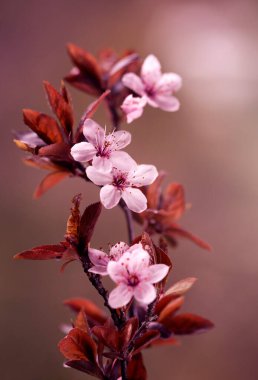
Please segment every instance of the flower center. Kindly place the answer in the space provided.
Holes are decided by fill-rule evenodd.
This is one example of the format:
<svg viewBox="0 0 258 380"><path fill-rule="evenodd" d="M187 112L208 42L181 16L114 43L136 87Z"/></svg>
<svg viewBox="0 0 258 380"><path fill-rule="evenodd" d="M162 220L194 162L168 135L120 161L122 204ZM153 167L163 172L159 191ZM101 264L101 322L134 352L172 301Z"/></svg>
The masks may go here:
<svg viewBox="0 0 258 380"><path fill-rule="evenodd" d="M115 178L114 176L113 185L116 187L121 190L123 190L126 186L127 175L124 173L119 173Z"/></svg>
<svg viewBox="0 0 258 380"><path fill-rule="evenodd" d="M138 285L140 281L139 280L138 276L134 274L133 274L129 276L127 282L128 280L128 286L132 286L133 287Z"/></svg>

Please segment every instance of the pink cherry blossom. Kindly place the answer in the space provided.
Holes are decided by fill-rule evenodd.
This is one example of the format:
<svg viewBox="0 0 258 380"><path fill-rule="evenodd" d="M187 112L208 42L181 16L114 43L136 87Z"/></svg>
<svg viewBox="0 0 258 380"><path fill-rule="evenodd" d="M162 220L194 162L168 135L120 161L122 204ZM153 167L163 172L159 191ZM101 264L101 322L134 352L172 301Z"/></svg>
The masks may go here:
<svg viewBox="0 0 258 380"><path fill-rule="evenodd" d="M128 73L123 76L122 80L123 84L139 96L140 97L134 97L130 95L126 97L121 107L126 114L128 123L141 116L144 107L147 103L153 107L158 107L163 110L173 112L179 109L180 104L177 98L172 95L181 88L182 80L178 74L172 73L168 73L162 74L160 62L158 60L154 55L149 55L144 61L141 70L140 77L133 73Z"/></svg>
<svg viewBox="0 0 258 380"><path fill-rule="evenodd" d="M103 276L108 274L107 272L107 268L108 262L112 260L115 261L119 260L123 254L124 253L130 248L127 244L123 242L120 242L111 247L111 248L108 254L100 250L98 250L93 248L89 248L88 253L89 251L89 257L93 265L89 270L89 272L99 274Z"/></svg>
<svg viewBox="0 0 258 380"><path fill-rule="evenodd" d="M142 245L138 244L136 248L130 247L133 249L129 252L125 252L118 261L110 261L107 266L107 270L108 274L117 285L117 287L110 292L108 303L113 308L119 308L128 304L133 297L139 302L145 304L149 304L155 300L156 296L156 290L153 284L160 282L167 274L169 270L168 266L164 264L158 264L150 265L150 257L147 251L143 249Z"/></svg>
<svg viewBox="0 0 258 380"><path fill-rule="evenodd" d="M89 166L86 170L86 174L91 181L97 185L103 186L100 191L100 199L105 208L109 209L115 207L119 202L121 198L124 200L128 208L133 211L139 213L143 211L147 208L147 200L144 194L137 188L153 183L156 178L157 178L158 174L156 167L152 165L138 165L134 162L128 170L113 168L111 172L101 172L93 166Z"/></svg>
<svg viewBox="0 0 258 380"><path fill-rule="evenodd" d="M104 129L94 121L91 119L87 119L84 124L83 133L87 141L88 142L81 142L73 146L71 150L71 154L75 160L84 163L88 162L92 160L92 164L96 169L107 172L112 170L112 167L118 165L128 165L133 159L125 152L119 151L131 143L131 134L126 131L116 131L107 135Z"/></svg>

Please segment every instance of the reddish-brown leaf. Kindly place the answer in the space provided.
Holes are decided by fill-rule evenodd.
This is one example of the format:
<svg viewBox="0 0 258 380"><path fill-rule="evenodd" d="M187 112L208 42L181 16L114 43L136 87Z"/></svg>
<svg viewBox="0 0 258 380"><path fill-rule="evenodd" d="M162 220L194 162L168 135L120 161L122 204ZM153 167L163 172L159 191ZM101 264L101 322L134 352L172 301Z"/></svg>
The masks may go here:
<svg viewBox="0 0 258 380"><path fill-rule="evenodd" d="M119 345L121 349L124 349L128 344L136 332L138 328L139 324L138 318L136 317L131 317L126 323L124 327L120 333L119 340Z"/></svg>
<svg viewBox="0 0 258 380"><path fill-rule="evenodd" d="M66 367L67 366L80 371L88 374L94 377L96 377L100 379L104 379L103 374L99 367L87 361L81 360L70 360L65 363Z"/></svg>
<svg viewBox="0 0 258 380"><path fill-rule="evenodd" d="M71 43L67 45L68 54L69 54L75 66L77 66L87 79L90 84L99 91L101 91L102 87L101 74L98 63L96 59L93 55L86 51L75 45Z"/></svg>
<svg viewBox="0 0 258 380"><path fill-rule="evenodd" d="M35 156L31 156L33 157L28 157L23 159L23 162L27 165L36 168L46 170L57 171L61 169L61 167L56 164L55 164L48 159L43 157Z"/></svg>
<svg viewBox="0 0 258 380"><path fill-rule="evenodd" d="M131 360L129 361L127 370L127 374L128 380L147 380L147 372L143 362L143 358L141 353L137 353L139 354L133 356Z"/></svg>
<svg viewBox="0 0 258 380"><path fill-rule="evenodd" d="M158 322L163 323L161 324L166 324L167 319L169 321L174 314L180 309L184 302L184 298L185 297L181 296L169 302L160 313L159 316Z"/></svg>
<svg viewBox="0 0 258 380"><path fill-rule="evenodd" d="M41 182L36 189L34 193L34 198L36 198L36 199L40 197L47 191L58 183L62 180L70 175L70 173L66 171L55 171L57 172L52 172L45 177Z"/></svg>
<svg viewBox="0 0 258 380"><path fill-rule="evenodd" d="M152 342L151 346L156 346L173 345L178 345L181 343L178 340L172 337L168 338L165 338L167 339L161 338L160 338L156 340L153 342Z"/></svg>
<svg viewBox="0 0 258 380"><path fill-rule="evenodd" d="M214 325L211 321L195 314L186 313L184 314L180 314L171 318L170 320L167 319L164 324L166 328L170 330L172 332L177 335L183 335L203 332L213 327Z"/></svg>
<svg viewBox="0 0 258 380"><path fill-rule="evenodd" d="M73 160L70 154L71 149L69 145L65 143L61 142L62 143L57 143L46 146L40 148L38 154L42 157L46 157L52 160L59 161L63 161L72 162Z"/></svg>
<svg viewBox="0 0 258 380"><path fill-rule="evenodd" d="M98 340L113 351L118 352L120 348L119 344L120 342L120 335L115 326L110 324L109 325L105 324L104 326L95 326L92 328L92 332L98 339Z"/></svg>
<svg viewBox="0 0 258 380"><path fill-rule="evenodd" d="M169 288L165 293L156 306L156 313L159 314L172 300L185 294L193 285L197 279L193 277L191 277L181 280Z"/></svg>
<svg viewBox="0 0 258 380"><path fill-rule="evenodd" d="M200 247L206 250L210 251L212 250L211 246L207 243L205 242L197 236L185 230L178 225L174 224L169 225L171 226L167 226L166 230L164 231L164 235L169 237L170 239L170 236L173 240L176 235L186 238L192 241Z"/></svg>
<svg viewBox="0 0 258 380"><path fill-rule="evenodd" d="M86 299L80 298L72 298L74 299L69 299L64 301L64 304L69 307L74 311L76 312L80 312L80 310L83 310L88 318L92 320L92 321L96 323L101 324L105 323L107 319L107 317L103 311L91 301Z"/></svg>
<svg viewBox="0 0 258 380"><path fill-rule="evenodd" d="M96 344L89 334L79 328L73 328L66 337L61 340L58 345L60 351L64 356L66 358L70 360L84 360L89 361L92 363L96 363L97 359L97 348Z"/></svg>
<svg viewBox="0 0 258 380"><path fill-rule="evenodd" d="M156 340L160 337L160 332L155 330L150 330L145 333L139 338L135 342L133 355L137 354L145 348L149 346Z"/></svg>
<svg viewBox="0 0 258 380"><path fill-rule="evenodd" d="M63 255L67 248L65 245L60 244L58 245L45 245L37 247L35 247L30 250L24 251L15 255L13 259L22 259L39 260L60 259Z"/></svg>
<svg viewBox="0 0 258 380"><path fill-rule="evenodd" d="M81 247L86 248L87 248L93 234L95 226L100 215L102 208L101 204L102 203L98 202L88 206L85 210L81 218L80 226L79 231L79 239Z"/></svg>
<svg viewBox="0 0 258 380"><path fill-rule="evenodd" d="M49 82L45 81L42 83L44 84L44 88L46 92L49 103L52 110L57 117L67 136L69 136L72 131L72 129L74 121L73 116L73 112L71 106L67 101ZM67 91L65 88L65 93L67 96ZM64 87L63 90L64 92Z"/></svg>
<svg viewBox="0 0 258 380"><path fill-rule="evenodd" d="M32 153L34 154L35 152L35 148L30 147L28 144L22 141L14 139L13 141L18 148L22 150L27 152Z"/></svg>
<svg viewBox="0 0 258 380"><path fill-rule="evenodd" d="M137 53L133 52L129 52L129 53L121 58L114 64L109 72L108 80L108 84L109 88L111 87L125 74L132 64L136 65L138 61L139 63L139 56Z"/></svg>
<svg viewBox="0 0 258 380"><path fill-rule="evenodd" d="M166 175L166 173L162 171L161 171L156 179L152 184L147 187L146 191L146 195L148 202L148 208L153 209L155 210L159 208L160 204L161 188L161 184L163 181Z"/></svg>
<svg viewBox="0 0 258 380"><path fill-rule="evenodd" d="M81 194L77 194L77 195L73 197L72 202L73 205L71 209L71 213L67 221L66 231L65 238L70 242L77 242L78 240L80 221L80 208L79 210L81 199Z"/></svg>
<svg viewBox="0 0 258 380"><path fill-rule="evenodd" d="M23 109L23 115L24 123L32 129L45 143L49 144L54 143L58 143L63 141L62 133L56 121L51 117L45 114L34 111L30 109Z"/></svg>
<svg viewBox="0 0 258 380"><path fill-rule="evenodd" d="M184 189L182 185L178 183L172 183L168 185L163 194L163 203L162 208L165 210L170 212L170 213L172 217L172 212L175 221L179 219L181 217L185 210L185 202Z"/></svg>
<svg viewBox="0 0 258 380"><path fill-rule="evenodd" d="M88 324L86 315L84 311L82 309L77 315L75 320L74 323L74 327L78 328L90 334L90 330Z"/></svg>

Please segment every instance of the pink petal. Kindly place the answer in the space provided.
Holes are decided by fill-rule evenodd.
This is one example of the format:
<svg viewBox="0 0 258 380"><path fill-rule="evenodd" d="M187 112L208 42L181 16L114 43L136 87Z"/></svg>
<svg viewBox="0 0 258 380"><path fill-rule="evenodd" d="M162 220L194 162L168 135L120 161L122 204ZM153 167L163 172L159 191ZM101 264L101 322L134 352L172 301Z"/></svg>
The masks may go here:
<svg viewBox="0 0 258 380"><path fill-rule="evenodd" d="M124 260L124 256L122 257L121 262L123 262L128 265L127 266L129 272L133 274L135 274L141 277L141 273L148 267L150 259L148 252L141 248L137 248L132 251L133 252L128 252L128 255ZM124 255L127 255L127 253L125 254Z"/></svg>
<svg viewBox="0 0 258 380"><path fill-rule="evenodd" d="M113 179L113 175L111 173L101 172L92 166L90 166L86 169L86 173L89 179L95 184L100 186L112 183Z"/></svg>
<svg viewBox="0 0 258 380"><path fill-rule="evenodd" d="M91 119L86 119L86 121L84 123L83 129L83 133L85 137L88 141L89 142L95 146L102 146L104 142L105 138L105 131L101 126Z"/></svg>
<svg viewBox="0 0 258 380"><path fill-rule="evenodd" d="M92 166L97 170L101 172L111 172L112 168L112 163L110 159L111 158L99 156L94 156L92 163Z"/></svg>
<svg viewBox="0 0 258 380"><path fill-rule="evenodd" d="M117 131L107 136L106 140L112 142L112 149L114 149L119 150L124 148L130 144L131 142L131 133L121 130L122 131Z"/></svg>
<svg viewBox="0 0 258 380"><path fill-rule="evenodd" d="M172 73L165 73L167 74L163 74L160 79L157 83L155 87L155 92L160 94L164 94L167 95L177 91L181 88L182 84L182 79L178 74Z"/></svg>
<svg viewBox="0 0 258 380"><path fill-rule="evenodd" d="M107 270L108 274L112 280L116 283L126 282L126 280L128 276L126 269L120 262L113 261L109 261L108 265L107 266Z"/></svg>
<svg viewBox="0 0 258 380"><path fill-rule="evenodd" d="M140 77L133 73L126 73L122 78L122 83L123 83L125 87L127 87L139 95L143 95L144 93L144 86Z"/></svg>
<svg viewBox="0 0 258 380"><path fill-rule="evenodd" d="M128 153L121 151L115 151L111 153L110 158L111 161L113 166L114 167L123 171L129 171L133 168L137 166L136 162L133 159Z"/></svg>
<svg viewBox="0 0 258 380"><path fill-rule="evenodd" d="M169 270L169 266L168 266L164 264L156 264L149 266L146 271L146 280L151 283L153 284L161 281L167 274Z"/></svg>
<svg viewBox="0 0 258 380"><path fill-rule="evenodd" d="M74 159L75 160L81 162L85 162L85 163L93 159L93 158L96 154L96 150L94 146L90 143L86 142L80 142L82 143L75 144L71 149L71 154Z"/></svg>
<svg viewBox="0 0 258 380"><path fill-rule="evenodd" d="M122 193L122 197L124 200L128 208L133 211L137 213L143 212L147 207L147 200L144 194L138 189L130 187L124 189Z"/></svg>
<svg viewBox="0 0 258 380"><path fill-rule="evenodd" d="M153 55L148 55L150 56L147 56L143 63L141 70L141 76L144 82L147 86L147 87L152 88L155 84L161 77L161 68L160 63L157 58Z"/></svg>
<svg viewBox="0 0 258 380"><path fill-rule="evenodd" d="M125 285L126 284L120 284L113 290L112 290L109 296L108 302L111 307L115 309L118 308L120 308L128 304L131 299L133 295L133 288Z"/></svg>
<svg viewBox="0 0 258 380"><path fill-rule="evenodd" d="M180 104L177 98L173 96L165 95L156 95L154 99L153 100L159 108L166 111L173 112L178 111L180 107Z"/></svg>
<svg viewBox="0 0 258 380"><path fill-rule="evenodd" d="M122 105L121 106L122 109L126 115L127 119L127 123L131 123L134 120L138 118L142 115L144 107L145 106L147 101L146 97L134 97L130 95L125 98L125 99Z"/></svg>
<svg viewBox="0 0 258 380"><path fill-rule="evenodd" d="M119 242L113 246L112 247L110 250L110 255L114 257L118 257L122 256L122 254L126 252L130 247L124 242Z"/></svg>
<svg viewBox="0 0 258 380"><path fill-rule="evenodd" d="M102 265L107 266L108 261L108 257L106 253L100 250L95 249L93 248L89 248L88 250L90 261L95 265Z"/></svg>
<svg viewBox="0 0 258 380"><path fill-rule="evenodd" d="M134 297L135 297L137 301L145 304L149 304L155 300L156 296L156 292L155 287L151 284L147 282L140 282L134 289Z"/></svg>
<svg viewBox="0 0 258 380"><path fill-rule="evenodd" d="M128 178L132 185L139 187L143 186L148 185L154 182L158 175L158 171L154 165L138 165L136 169L132 172Z"/></svg>
<svg viewBox="0 0 258 380"><path fill-rule="evenodd" d="M104 276L108 274L107 271L107 267L105 266L97 265L93 265L95 266L91 267L88 271L92 273L98 274Z"/></svg>
<svg viewBox="0 0 258 380"><path fill-rule="evenodd" d="M105 208L110 209L116 206L119 202L121 198L121 190L117 189L115 186L111 185L106 185L100 189L100 197L101 201Z"/></svg>

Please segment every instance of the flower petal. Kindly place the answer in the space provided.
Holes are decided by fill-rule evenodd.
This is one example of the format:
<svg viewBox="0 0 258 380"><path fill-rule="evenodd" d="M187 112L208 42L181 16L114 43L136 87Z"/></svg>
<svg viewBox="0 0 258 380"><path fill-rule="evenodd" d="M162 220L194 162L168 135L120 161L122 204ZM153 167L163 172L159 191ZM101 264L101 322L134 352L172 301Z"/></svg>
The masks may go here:
<svg viewBox="0 0 258 380"><path fill-rule="evenodd" d="M180 103L178 99L177 98L173 96L163 95L156 95L155 98L152 99L153 102L155 102L156 106L160 108L165 111L173 112L178 111L180 107Z"/></svg>
<svg viewBox="0 0 258 380"><path fill-rule="evenodd" d="M155 89L156 93L160 94L167 95L179 90L181 88L182 84L182 79L178 74L172 73L166 73L162 75L160 79L156 84Z"/></svg>
<svg viewBox="0 0 258 380"><path fill-rule="evenodd" d="M79 143L74 145L71 149L71 154L74 159L75 160L81 162L85 162L85 163L93 159L93 158L96 154L96 150L94 146L90 143L86 142L81 142Z"/></svg>
<svg viewBox="0 0 258 380"><path fill-rule="evenodd" d="M147 100L145 96L143 97L133 97L132 95L128 95L121 106L122 109L126 115L127 121L127 123L131 123L134 120L138 118L142 115L144 107L145 107Z"/></svg>
<svg viewBox="0 0 258 380"><path fill-rule="evenodd" d="M119 258L124 253L130 248L125 242L118 242L118 243L111 247L110 252L111 257Z"/></svg>
<svg viewBox="0 0 258 380"><path fill-rule="evenodd" d="M103 172L98 171L97 169L92 166L90 166L86 169L86 173L89 179L95 184L100 186L105 185L112 183L113 179L113 175L111 173Z"/></svg>
<svg viewBox="0 0 258 380"><path fill-rule="evenodd" d="M155 264L150 266L149 266L146 271L146 276L147 276L146 280L152 284L160 282L167 274L169 270L169 268L167 265L163 264Z"/></svg>
<svg viewBox="0 0 258 380"><path fill-rule="evenodd" d="M147 207L147 200L144 194L138 189L130 187L124 189L122 193L122 197L124 200L128 208L133 211L137 213L143 212Z"/></svg>
<svg viewBox="0 0 258 380"><path fill-rule="evenodd" d="M128 177L128 179L131 183L133 185L137 187L148 185L154 182L155 180L158 176L158 172L155 166L153 165L138 165L137 168L132 171Z"/></svg>
<svg viewBox="0 0 258 380"><path fill-rule="evenodd" d="M111 161L113 166L114 167L121 170L129 171L133 168L137 166L137 164L129 154L125 152L121 151L115 151L111 153L110 158Z"/></svg>
<svg viewBox="0 0 258 380"><path fill-rule="evenodd" d="M130 133L126 131L122 130L120 131L116 131L112 133L106 137L106 140L112 142L112 149L119 150L124 148L130 144L131 142L131 133Z"/></svg>
<svg viewBox="0 0 258 380"><path fill-rule="evenodd" d="M121 198L121 190L117 189L115 186L111 185L106 185L100 189L100 197L101 201L105 208L110 209L116 206L119 202Z"/></svg>
<svg viewBox="0 0 258 380"><path fill-rule="evenodd" d="M161 77L161 66L159 61L154 55L151 55L147 56L143 63L141 70L141 76L144 82L147 86L148 87L152 88L155 84Z"/></svg>
<svg viewBox="0 0 258 380"><path fill-rule="evenodd" d="M105 130L97 123L94 120L90 119L86 119L83 126L83 133L85 137L88 141L89 142L95 146L102 146L104 142L105 136Z"/></svg>
<svg viewBox="0 0 258 380"><path fill-rule="evenodd" d="M113 290L112 290L109 296L108 302L111 307L117 309L115 308L120 308L128 304L131 299L133 295L133 288L125 285L126 284L120 284Z"/></svg>
<svg viewBox="0 0 258 380"><path fill-rule="evenodd" d="M104 276L108 274L107 271L107 270L106 266L96 265L95 265L88 270L88 271L92 273L98 274Z"/></svg>
<svg viewBox="0 0 258 380"><path fill-rule="evenodd" d="M111 172L112 168L112 163L110 159L111 158L99 156L94 156L92 163L92 166L96 169L101 172Z"/></svg>
<svg viewBox="0 0 258 380"><path fill-rule="evenodd" d="M135 274L139 277L141 277L141 272L148 268L150 257L147 251L142 248L138 248L136 249L135 249L131 252L126 253L121 259L120 262L127 266L128 270L131 274ZM127 255L127 257L123 257Z"/></svg>
<svg viewBox="0 0 258 380"><path fill-rule="evenodd" d="M119 262L113 261L109 261L108 265L107 266L107 270L108 274L112 280L116 283L126 282L127 276L127 272L124 266Z"/></svg>
<svg viewBox="0 0 258 380"><path fill-rule="evenodd" d="M125 87L127 87L139 95L143 95L144 93L144 85L142 82L141 78L134 73L126 73L122 78L122 83L123 83Z"/></svg>
<svg viewBox="0 0 258 380"><path fill-rule="evenodd" d="M155 300L156 296L156 292L155 287L151 284L147 282L140 282L134 289L134 297L135 297L137 301L145 304L149 304Z"/></svg>
<svg viewBox="0 0 258 380"><path fill-rule="evenodd" d="M89 248L88 250L90 261L95 265L102 265L107 266L108 261L108 255L104 252L100 250L92 248Z"/></svg>

